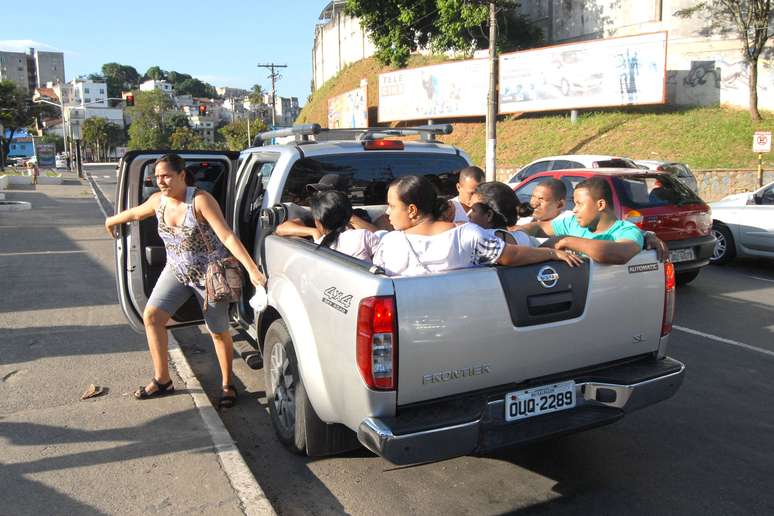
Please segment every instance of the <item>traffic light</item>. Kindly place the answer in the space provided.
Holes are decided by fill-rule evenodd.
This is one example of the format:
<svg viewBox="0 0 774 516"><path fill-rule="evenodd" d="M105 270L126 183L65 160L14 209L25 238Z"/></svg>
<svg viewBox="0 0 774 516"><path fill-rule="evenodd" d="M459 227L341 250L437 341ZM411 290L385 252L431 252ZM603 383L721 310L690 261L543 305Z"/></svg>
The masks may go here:
<svg viewBox="0 0 774 516"><path fill-rule="evenodd" d="M134 105L134 98L133 94L127 94L125 98L127 107L133 107Z"/></svg>
<svg viewBox="0 0 774 516"><path fill-rule="evenodd" d="M199 107L199 115L202 116L206 116L207 114L207 108L206 104L200 104Z"/></svg>

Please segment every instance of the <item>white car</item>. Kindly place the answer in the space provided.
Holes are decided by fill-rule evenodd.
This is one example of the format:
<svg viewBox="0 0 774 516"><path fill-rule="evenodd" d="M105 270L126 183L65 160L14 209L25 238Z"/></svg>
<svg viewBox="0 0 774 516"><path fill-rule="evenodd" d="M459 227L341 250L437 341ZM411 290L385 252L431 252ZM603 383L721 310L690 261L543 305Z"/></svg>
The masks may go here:
<svg viewBox="0 0 774 516"><path fill-rule="evenodd" d="M59 169L63 169L66 168L66 161L64 157L57 156L55 160L55 168Z"/></svg>
<svg viewBox="0 0 774 516"><path fill-rule="evenodd" d="M713 217L713 233L717 240L711 263L722 264L729 262L736 256L742 256L774 258L774 181L752 193L748 192L728 196L721 200L710 204Z"/></svg>
<svg viewBox="0 0 774 516"><path fill-rule="evenodd" d="M538 159L521 168L507 183L514 185L533 175L543 171L589 168L630 168L635 169L639 168L634 161L628 158L605 155L564 155L560 156L551 156Z"/></svg>

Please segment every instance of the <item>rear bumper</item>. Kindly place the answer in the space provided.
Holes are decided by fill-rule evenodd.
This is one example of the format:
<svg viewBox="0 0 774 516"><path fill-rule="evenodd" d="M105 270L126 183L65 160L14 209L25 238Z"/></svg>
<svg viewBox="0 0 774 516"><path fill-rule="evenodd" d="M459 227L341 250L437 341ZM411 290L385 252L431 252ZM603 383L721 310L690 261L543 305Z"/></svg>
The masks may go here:
<svg viewBox="0 0 774 516"><path fill-rule="evenodd" d="M711 256L713 255L716 239L712 234L706 236L690 239L665 242L670 250L692 248L694 248L695 260L675 263L675 270L677 273L695 270L705 266L709 264Z"/></svg>
<svg viewBox="0 0 774 516"><path fill-rule="evenodd" d="M358 427L358 439L364 446L395 464L411 464L441 460L516 444L522 444L610 423L630 412L669 398L677 391L683 380L685 365L671 358L657 359L650 357L637 362L615 366L575 377L552 378L543 382L548 383L572 379L576 381L577 406L572 409L539 416L516 422L505 422L505 393L525 387L518 386L490 394L429 404L407 410L395 417L387 418L368 417ZM541 385L539 380L529 385Z"/></svg>

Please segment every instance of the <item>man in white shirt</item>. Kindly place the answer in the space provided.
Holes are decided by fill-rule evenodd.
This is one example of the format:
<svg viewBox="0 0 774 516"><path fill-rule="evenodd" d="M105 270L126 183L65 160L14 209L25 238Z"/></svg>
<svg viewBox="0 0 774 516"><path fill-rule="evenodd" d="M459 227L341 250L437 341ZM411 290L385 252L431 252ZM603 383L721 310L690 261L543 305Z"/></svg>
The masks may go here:
<svg viewBox="0 0 774 516"><path fill-rule="evenodd" d="M459 195L449 200L455 207L455 213L453 222L468 222L468 218L467 214L470 210L472 206L472 197L480 183L484 181L485 175L480 167L470 166L460 170L458 181L456 187Z"/></svg>

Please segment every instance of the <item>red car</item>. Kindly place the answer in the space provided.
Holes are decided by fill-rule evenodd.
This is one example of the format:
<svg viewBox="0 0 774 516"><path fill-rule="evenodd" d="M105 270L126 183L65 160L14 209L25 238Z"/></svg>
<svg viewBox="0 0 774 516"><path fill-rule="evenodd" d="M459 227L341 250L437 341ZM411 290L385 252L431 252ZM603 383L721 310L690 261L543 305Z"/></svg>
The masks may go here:
<svg viewBox="0 0 774 516"><path fill-rule="evenodd" d="M617 217L630 221L642 229L655 232L668 246L671 260L675 265L676 279L679 284L685 284L697 278L701 268L709 264L715 245L715 238L710 232L712 225L711 208L687 187L668 174L655 171L628 169L572 169L547 171L531 176L515 186L514 190L521 203L529 203L532 192L539 183L548 178L555 178L563 181L567 189L566 209L571 210L574 206L572 194L575 186L589 177L598 176L606 178L611 185Z"/></svg>

